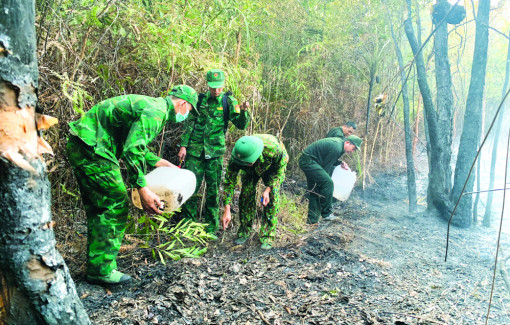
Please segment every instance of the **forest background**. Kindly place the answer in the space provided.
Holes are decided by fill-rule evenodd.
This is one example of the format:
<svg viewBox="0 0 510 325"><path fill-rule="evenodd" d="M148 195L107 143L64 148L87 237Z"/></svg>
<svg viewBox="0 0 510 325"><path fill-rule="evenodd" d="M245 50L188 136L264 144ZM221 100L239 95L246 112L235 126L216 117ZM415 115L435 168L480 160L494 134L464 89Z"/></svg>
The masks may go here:
<svg viewBox="0 0 510 325"><path fill-rule="evenodd" d="M406 166L400 72L391 33L391 22L407 68L414 57L405 36L403 23L408 14L405 1L378 1L286 0L282 1L214 0L153 1L149 0L45 0L36 2L37 55L39 62L39 104L45 113L59 118L59 127L50 129L45 136L55 151L55 156L47 161L53 196L53 214L58 224L71 226L75 217L83 218L78 209L80 202L77 187L64 154L69 122L74 120L98 102L107 98L130 93L164 97L173 84L187 84L202 92L206 92L205 71L219 67L228 73L227 87L241 101L248 100L251 105L252 120L247 131L230 130L227 139L230 147L241 134L270 133L283 140L291 157L287 178L298 179L302 177L296 162L303 149L312 142L325 136L328 130L350 120L358 122L357 134L364 138L365 151L349 161L352 168L358 170L363 188L371 183L374 172L391 170L403 172ZM452 69L454 104L453 152L457 148L466 105L474 46L476 1L465 4L467 17L461 24L449 27L449 56ZM506 0L491 3L489 50L485 94L486 125L490 121L500 101L508 42L510 3ZM426 152L421 99L415 72L410 70L407 85L409 90L411 127L417 134L414 151L416 156ZM418 38L424 41L434 28L431 19L432 3L420 1L412 4L412 18ZM153 150L175 163L181 131L179 127L166 127L165 134L154 142ZM428 73L433 76L435 67L433 42L428 42L422 50ZM384 94L387 99L380 116L374 108L374 98ZM430 82L434 98L436 92L434 82Z"/></svg>
<svg viewBox="0 0 510 325"><path fill-rule="evenodd" d="M508 0L478 0L464 3L467 15L448 16L448 0L437 0L436 4L412 1L276 1L135 1L49 0L36 2L4 0L0 12L0 108L2 115L2 156L15 164L1 160L1 231L5 245L1 245L2 318L11 305L24 313L11 310L9 316L33 317L19 301L31 302L41 317L87 318L62 257L56 252L53 229L56 224L57 248L62 251L74 277L84 273L86 225L75 180L63 153L69 124L102 99L130 93L164 97L174 84L187 84L205 92L205 71L220 67L228 72L228 87L241 101L250 100L252 120L247 131L229 130L228 147L242 134L271 133L283 140L292 158L284 187L276 246L284 246L283 240L315 228L304 225L306 214L302 177L296 165L296 159L308 144L323 137L329 129L351 119L358 122L357 134L364 138L363 151L348 162L358 173L362 190L375 183L373 175L396 188L407 171L410 213L415 212L417 200L430 209L419 209L426 218L436 212L446 220L460 201L456 224L465 228L479 224L478 211L485 210L483 226L490 226L490 193L485 208L470 191L505 186L505 159L496 159L497 140L506 136L509 120L500 117L474 174L470 170L483 137L497 112L510 112L500 104L509 91L510 67ZM165 216L146 217L133 209L123 252L121 258L132 255L131 266L146 264L149 251L164 264L163 253L172 259L201 256L207 249L205 238L189 237L191 225L169 226ZM151 149L174 162L182 129L169 125ZM60 126L44 132L56 154L40 161L38 154L51 152L41 133L54 121L37 114L43 111L60 119ZM391 210L403 198L402 193L384 193L384 209ZM357 204L352 213L354 219L362 215L370 199L370 193L364 204ZM175 248L181 237L194 243L192 247ZM479 182L488 169L492 173L489 182ZM367 192L389 191L376 185ZM150 248L141 254L133 254L136 248ZM23 287L24 292L7 288L13 285ZM51 209L47 175L51 181ZM234 234L223 232L222 240Z"/></svg>

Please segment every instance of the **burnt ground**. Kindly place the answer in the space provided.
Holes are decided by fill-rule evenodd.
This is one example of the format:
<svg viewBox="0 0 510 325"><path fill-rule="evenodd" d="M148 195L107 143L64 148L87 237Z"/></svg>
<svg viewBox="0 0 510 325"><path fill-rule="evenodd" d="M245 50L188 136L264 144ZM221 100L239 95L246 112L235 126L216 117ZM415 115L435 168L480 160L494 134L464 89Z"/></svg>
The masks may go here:
<svg viewBox="0 0 510 325"><path fill-rule="evenodd" d="M232 246L233 233L227 233L223 241L213 244L202 259L186 259L166 265L136 254L129 254L120 259L121 269L135 276L136 281L130 286L106 289L85 282L76 274L78 292L94 324L397 324L484 324L486 316L491 286L497 233L495 229L472 228L468 229L452 228L448 261L444 262L447 223L422 211L412 215L407 212L404 175L381 175L366 192L364 201L356 192L347 203L337 204L335 212L342 219L310 228L291 243L282 244L269 251L260 250L254 238L247 246ZM510 297L498 270L489 324L510 324ZM504 235L502 248L509 246L508 235Z"/></svg>

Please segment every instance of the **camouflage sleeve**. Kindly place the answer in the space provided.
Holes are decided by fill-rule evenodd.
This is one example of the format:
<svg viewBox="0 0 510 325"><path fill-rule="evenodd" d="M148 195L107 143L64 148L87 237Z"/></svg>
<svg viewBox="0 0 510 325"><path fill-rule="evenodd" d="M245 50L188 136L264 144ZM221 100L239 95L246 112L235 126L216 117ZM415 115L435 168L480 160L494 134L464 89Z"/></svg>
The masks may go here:
<svg viewBox="0 0 510 325"><path fill-rule="evenodd" d="M188 146L190 137L192 132L194 128L195 123L197 119L197 115L192 112L188 115L190 116L185 120L183 124L183 128L184 132L181 137L181 144L180 142L181 147L186 147Z"/></svg>
<svg viewBox="0 0 510 325"><path fill-rule="evenodd" d="M274 188L280 185L284 181L285 177L285 173L288 161L289 161L288 155L284 152L282 157L276 167L272 172L270 176L266 185L272 188Z"/></svg>
<svg viewBox="0 0 510 325"><path fill-rule="evenodd" d="M238 129L243 130L247 127L250 120L249 110L241 110L238 102L233 96L229 96L227 100L228 100L230 110L229 117L230 120Z"/></svg>
<svg viewBox="0 0 510 325"><path fill-rule="evenodd" d="M122 155L123 159L126 164L128 173L128 183L133 187L143 187L147 185L145 179L144 174L146 170L146 159L148 150L147 146L161 131L163 126L166 121L166 117L164 112L157 110L146 109L142 113L138 121L134 122L128 134L124 147ZM154 158L154 156L149 155L149 159Z"/></svg>
<svg viewBox="0 0 510 325"><path fill-rule="evenodd" d="M234 193L235 186L237 185L237 178L240 168L230 160L226 171L224 185L224 206L232 204Z"/></svg>
<svg viewBox="0 0 510 325"><path fill-rule="evenodd" d="M147 151L147 152L144 158L145 158L146 163L153 167L162 159L155 154L150 151Z"/></svg>

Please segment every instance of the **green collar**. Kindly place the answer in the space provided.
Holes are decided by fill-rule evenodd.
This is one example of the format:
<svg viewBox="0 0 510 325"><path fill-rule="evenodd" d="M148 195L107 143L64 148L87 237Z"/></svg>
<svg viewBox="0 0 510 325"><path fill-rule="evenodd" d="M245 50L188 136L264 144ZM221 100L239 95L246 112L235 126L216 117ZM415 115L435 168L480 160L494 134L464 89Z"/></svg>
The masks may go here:
<svg viewBox="0 0 510 325"><path fill-rule="evenodd" d="M224 94L224 92L221 92L220 95L215 98L216 101L221 104L222 103L222 99ZM211 91L207 91L205 98L205 102L207 102L212 98L210 92Z"/></svg>
<svg viewBox="0 0 510 325"><path fill-rule="evenodd" d="M170 121L168 120L175 122L175 112L174 105L170 97L168 96L164 98L167 103L167 121Z"/></svg>

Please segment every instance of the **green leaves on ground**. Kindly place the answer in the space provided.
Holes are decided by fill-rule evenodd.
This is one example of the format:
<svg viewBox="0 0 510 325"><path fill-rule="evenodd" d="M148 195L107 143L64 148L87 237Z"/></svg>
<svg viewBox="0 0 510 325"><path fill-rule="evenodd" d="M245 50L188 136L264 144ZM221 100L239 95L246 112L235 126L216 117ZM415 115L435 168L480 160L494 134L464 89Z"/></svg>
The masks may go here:
<svg viewBox="0 0 510 325"><path fill-rule="evenodd" d="M197 258L204 254L207 250L207 242L213 237L205 231L205 224L183 219L177 223L172 223L172 214L165 214L160 216L148 216L144 215L137 219L132 219L127 229L126 233L135 236L143 241L138 247L144 249L150 250L154 258L159 260L165 265L168 258L176 261L186 257L193 258Z"/></svg>

